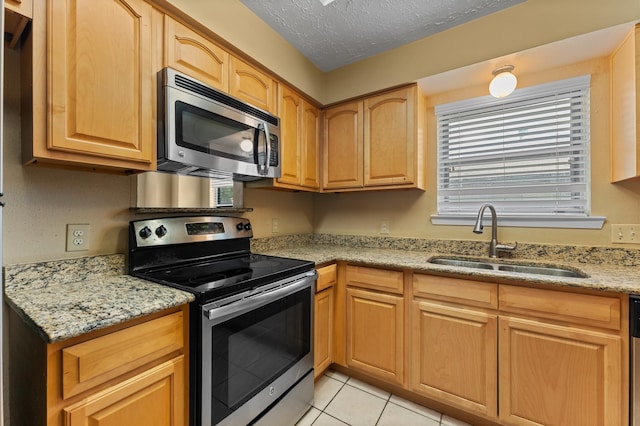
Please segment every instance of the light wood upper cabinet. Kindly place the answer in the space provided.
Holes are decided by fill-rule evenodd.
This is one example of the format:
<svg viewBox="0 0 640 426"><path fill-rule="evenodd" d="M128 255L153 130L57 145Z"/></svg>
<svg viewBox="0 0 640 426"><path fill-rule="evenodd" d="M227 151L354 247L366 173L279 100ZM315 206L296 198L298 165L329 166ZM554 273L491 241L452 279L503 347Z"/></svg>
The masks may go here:
<svg viewBox="0 0 640 426"><path fill-rule="evenodd" d="M640 175L640 134L637 129L640 121L640 87L638 83L640 76L640 26L636 25L611 56L611 182L639 179Z"/></svg>
<svg viewBox="0 0 640 426"><path fill-rule="evenodd" d="M499 387L500 391L500 419L513 425L618 425L627 424L627 415L623 405L623 398L628 398L628 394L622 392L622 340L619 336L576 328L505 316L500 318L500 353L499 357L500 373Z"/></svg>
<svg viewBox="0 0 640 426"><path fill-rule="evenodd" d="M41 73L45 72L39 57L47 45L46 68L48 75L46 90L48 102L47 119L34 117L34 127L43 126L48 122L46 137L35 137L38 132L34 129L34 141L27 139L28 146L23 151L26 162L53 163L129 171L155 170L156 137L154 116L157 66L154 62L154 31L161 22L161 14L143 0L101 0L86 2L74 0L62 2L50 0L45 4L38 0L34 7L34 25L33 44L34 102L42 102L35 91L43 91ZM46 10L49 19L43 20L43 13L37 16L36 9ZM46 23L50 24L45 33L43 29Z"/></svg>
<svg viewBox="0 0 640 426"><path fill-rule="evenodd" d="M314 190L318 190L320 186L319 163L320 155L320 151L321 114L319 109L307 101L303 97L302 108L302 128L301 141L302 151L301 174L301 186L305 188L310 188Z"/></svg>
<svg viewBox="0 0 640 426"><path fill-rule="evenodd" d="M229 93L234 96L257 107L273 114L277 114L277 82L266 74L236 57L230 54L230 72Z"/></svg>
<svg viewBox="0 0 640 426"><path fill-rule="evenodd" d="M361 188L363 184L363 102L351 102L325 109L324 114L323 167L323 190L332 190L354 188Z"/></svg>
<svg viewBox="0 0 640 426"><path fill-rule="evenodd" d="M278 114L280 119L281 153L281 177L275 180L274 186L284 188L318 191L319 185L318 173L320 118L320 111L296 92L281 84L279 88L280 95L279 100Z"/></svg>
<svg viewBox="0 0 640 426"><path fill-rule="evenodd" d="M394 188L424 188L424 178L423 135L425 109L423 96L418 92L417 86L413 85L329 108L325 112L324 165L323 191Z"/></svg>
<svg viewBox="0 0 640 426"><path fill-rule="evenodd" d="M401 185L411 184L415 182L417 165L416 156L416 111L415 98L417 89L413 87L386 93L365 99L364 106L364 186Z"/></svg>
<svg viewBox="0 0 640 426"><path fill-rule="evenodd" d="M165 20L165 49L166 65L184 73L210 86L225 92L229 91L229 53L225 50L208 39L166 15Z"/></svg>

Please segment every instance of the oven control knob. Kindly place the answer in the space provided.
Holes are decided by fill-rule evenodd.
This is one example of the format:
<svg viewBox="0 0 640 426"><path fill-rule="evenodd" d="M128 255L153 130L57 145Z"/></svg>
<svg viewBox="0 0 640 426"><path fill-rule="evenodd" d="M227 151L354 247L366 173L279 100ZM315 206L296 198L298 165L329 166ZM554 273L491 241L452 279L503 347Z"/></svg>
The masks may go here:
<svg viewBox="0 0 640 426"><path fill-rule="evenodd" d="M243 223L239 223L236 225L236 229L239 231L242 231L244 228Z"/></svg>
<svg viewBox="0 0 640 426"><path fill-rule="evenodd" d="M244 230L246 231L250 231L251 229L251 225L250 223L246 223L245 225L244 223Z"/></svg>
<svg viewBox="0 0 640 426"><path fill-rule="evenodd" d="M146 226L139 230L139 236L145 239L152 235L152 233L151 229L147 226Z"/></svg>
<svg viewBox="0 0 640 426"><path fill-rule="evenodd" d="M158 237L162 237L166 235L167 233L167 229L162 225L160 225L160 226L156 228L155 232Z"/></svg>

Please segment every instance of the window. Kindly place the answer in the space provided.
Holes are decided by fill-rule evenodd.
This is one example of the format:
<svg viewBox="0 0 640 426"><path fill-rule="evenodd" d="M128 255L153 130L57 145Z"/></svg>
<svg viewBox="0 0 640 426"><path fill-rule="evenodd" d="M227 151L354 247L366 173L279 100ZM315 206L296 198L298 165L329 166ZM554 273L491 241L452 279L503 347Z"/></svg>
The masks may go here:
<svg viewBox="0 0 640 426"><path fill-rule="evenodd" d="M501 224L522 226L567 227L602 227L603 218L590 218L590 164L589 155L590 139L589 76L575 78L518 90L505 99L495 99L488 96L437 106L435 110L438 124L438 215L432 218L434 224L465 224L474 219L483 203L493 203L501 219Z"/></svg>
<svg viewBox="0 0 640 426"><path fill-rule="evenodd" d="M210 178L210 207L234 207L234 202L233 198L234 194L234 184L231 178L226 179L220 178Z"/></svg>

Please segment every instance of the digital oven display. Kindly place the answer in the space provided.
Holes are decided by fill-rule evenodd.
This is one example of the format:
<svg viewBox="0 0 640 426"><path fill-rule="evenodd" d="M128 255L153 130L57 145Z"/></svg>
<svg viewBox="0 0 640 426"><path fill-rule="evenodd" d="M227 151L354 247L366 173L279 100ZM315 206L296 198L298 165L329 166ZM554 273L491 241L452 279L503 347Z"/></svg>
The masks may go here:
<svg viewBox="0 0 640 426"><path fill-rule="evenodd" d="M187 235L200 235L219 234L225 232L224 228L223 223L219 222L202 222L198 223L186 223Z"/></svg>

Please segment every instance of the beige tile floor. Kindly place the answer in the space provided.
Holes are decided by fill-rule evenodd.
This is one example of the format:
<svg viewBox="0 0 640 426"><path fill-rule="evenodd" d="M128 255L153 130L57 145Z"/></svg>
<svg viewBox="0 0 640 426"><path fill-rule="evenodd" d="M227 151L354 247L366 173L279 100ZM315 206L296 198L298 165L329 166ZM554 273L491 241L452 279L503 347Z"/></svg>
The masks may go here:
<svg viewBox="0 0 640 426"><path fill-rule="evenodd" d="M342 425L361 426L466 426L470 425L404 399L346 375L330 370L315 382L314 405L295 426L338 426Z"/></svg>

